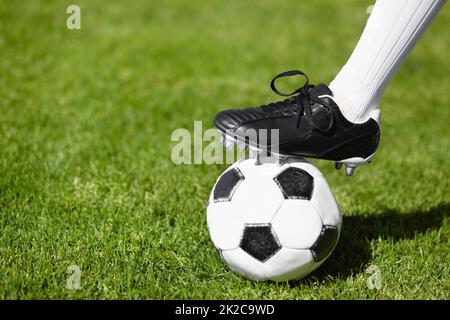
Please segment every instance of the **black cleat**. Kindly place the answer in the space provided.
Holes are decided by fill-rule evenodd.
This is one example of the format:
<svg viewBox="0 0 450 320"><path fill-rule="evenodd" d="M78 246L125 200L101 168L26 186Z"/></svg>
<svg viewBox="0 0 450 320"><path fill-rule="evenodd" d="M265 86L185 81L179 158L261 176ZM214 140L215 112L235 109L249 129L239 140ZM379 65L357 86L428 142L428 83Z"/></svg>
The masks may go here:
<svg viewBox="0 0 450 320"><path fill-rule="evenodd" d="M346 165L346 175L352 175L357 166L369 163L372 159L378 147L380 138L380 113L378 109L372 111L370 119L363 123L354 123L349 121L344 117L334 99L331 91L325 84L310 85L307 76L303 72L294 70L285 72L275 77L271 83L271 87L274 92L282 96L293 96L288 99L254 108L227 110L219 112L214 119L214 124L222 134L223 143L228 147L233 147L236 142L241 150L243 146L250 145L251 150L277 147L279 155L283 157L305 157L336 161L336 170ZM274 85L277 78L294 75L303 75L307 82L300 88L289 94L280 93ZM248 132L260 132L261 128L270 131L278 128L279 141L270 141L269 134L266 143L261 143L256 136Z"/></svg>

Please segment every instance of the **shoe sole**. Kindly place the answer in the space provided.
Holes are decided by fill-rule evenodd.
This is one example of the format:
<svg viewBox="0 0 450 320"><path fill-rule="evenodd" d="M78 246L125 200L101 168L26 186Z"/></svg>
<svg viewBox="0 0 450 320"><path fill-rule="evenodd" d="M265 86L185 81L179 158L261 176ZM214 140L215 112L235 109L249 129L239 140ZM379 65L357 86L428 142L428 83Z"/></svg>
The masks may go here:
<svg viewBox="0 0 450 320"><path fill-rule="evenodd" d="M263 148L252 145L245 141L239 140L237 136L232 136L228 135L220 130L218 130L220 134L220 142L228 149L232 149L236 145L241 152L249 148L250 158L254 158L257 160L256 164L260 164L259 158L262 153L267 154L267 151ZM358 166L366 165L370 164L375 155L375 152L366 158L359 157L355 157L339 160L338 161L332 160L327 161L335 161L335 168L338 170L345 166L345 172L347 176L352 176ZM274 156L279 164L283 164L286 159L299 158L312 158L314 157L306 157L270 152L270 156ZM314 159L326 160L328 159L314 158Z"/></svg>

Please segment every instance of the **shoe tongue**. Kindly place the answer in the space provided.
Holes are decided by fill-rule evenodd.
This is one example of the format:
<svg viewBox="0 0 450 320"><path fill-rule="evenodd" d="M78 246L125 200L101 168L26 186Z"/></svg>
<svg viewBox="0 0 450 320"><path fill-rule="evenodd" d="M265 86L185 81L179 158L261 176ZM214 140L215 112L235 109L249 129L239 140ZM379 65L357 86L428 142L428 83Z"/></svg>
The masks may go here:
<svg viewBox="0 0 450 320"><path fill-rule="evenodd" d="M316 96L327 95L333 96L333 94L332 92L327 85L323 84L318 84L318 85L314 87L310 90L311 94Z"/></svg>

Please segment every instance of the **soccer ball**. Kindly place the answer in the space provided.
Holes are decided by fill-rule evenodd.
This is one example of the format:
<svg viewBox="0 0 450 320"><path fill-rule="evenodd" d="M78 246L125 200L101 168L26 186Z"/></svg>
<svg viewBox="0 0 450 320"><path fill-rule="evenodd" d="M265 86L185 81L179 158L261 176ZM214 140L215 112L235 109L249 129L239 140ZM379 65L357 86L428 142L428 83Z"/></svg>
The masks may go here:
<svg viewBox="0 0 450 320"><path fill-rule="evenodd" d="M339 238L342 218L339 207L324 177L318 169L304 159L288 159L282 164L269 163L257 164L254 159L239 160L229 168L218 178L210 196L207 208L207 222L211 239L225 262L234 270L251 279L262 280L284 281L301 278L309 274L326 260L333 250Z"/></svg>

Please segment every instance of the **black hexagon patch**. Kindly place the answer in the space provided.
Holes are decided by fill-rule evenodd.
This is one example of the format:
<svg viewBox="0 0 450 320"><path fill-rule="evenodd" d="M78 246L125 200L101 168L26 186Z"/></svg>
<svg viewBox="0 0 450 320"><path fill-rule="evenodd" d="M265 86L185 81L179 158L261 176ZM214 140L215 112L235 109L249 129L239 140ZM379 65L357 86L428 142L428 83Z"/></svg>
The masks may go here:
<svg viewBox="0 0 450 320"><path fill-rule="evenodd" d="M275 234L274 233L270 224L247 224L245 227L242 239L241 238L240 246L243 250L256 259L262 262L266 261L281 249L281 246Z"/></svg>
<svg viewBox="0 0 450 320"><path fill-rule="evenodd" d="M238 168L234 168L229 170L222 175L219 179L215 186L214 191L214 202L226 201L230 201L237 187L245 178L241 172Z"/></svg>
<svg viewBox="0 0 450 320"><path fill-rule="evenodd" d="M314 259L317 263L327 257L329 253L333 250L338 240L339 234L337 227L328 225L324 225L322 229L321 233L318 238L314 244L310 249L312 253Z"/></svg>
<svg viewBox="0 0 450 320"><path fill-rule="evenodd" d="M293 167L289 167L278 175L274 180L277 184L282 192L285 199L298 199L309 200L311 199L314 187L314 178L307 172L299 168Z"/></svg>

